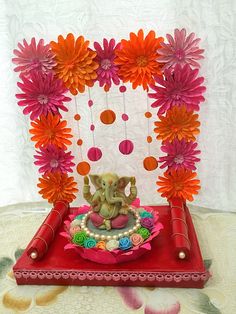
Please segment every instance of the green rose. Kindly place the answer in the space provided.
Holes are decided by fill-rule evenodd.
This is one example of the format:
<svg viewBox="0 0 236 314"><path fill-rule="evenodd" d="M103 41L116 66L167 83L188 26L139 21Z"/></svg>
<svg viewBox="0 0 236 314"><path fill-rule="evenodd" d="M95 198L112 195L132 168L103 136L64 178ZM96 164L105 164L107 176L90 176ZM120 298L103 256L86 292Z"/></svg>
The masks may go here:
<svg viewBox="0 0 236 314"><path fill-rule="evenodd" d="M141 235L144 240L147 240L145 239L149 238L150 234L149 230L146 228L142 227L138 229L137 232L137 233Z"/></svg>
<svg viewBox="0 0 236 314"><path fill-rule="evenodd" d="M84 242L84 247L87 248L91 248L95 247L97 242L96 241L94 238L86 238Z"/></svg>
<svg viewBox="0 0 236 314"><path fill-rule="evenodd" d="M153 218L153 214L149 212L144 210L145 211L140 212L140 217L143 218Z"/></svg>
<svg viewBox="0 0 236 314"><path fill-rule="evenodd" d="M72 242L78 245L83 246L84 246L84 243L87 238L86 232L85 231L81 231L76 233L75 233L73 237Z"/></svg>

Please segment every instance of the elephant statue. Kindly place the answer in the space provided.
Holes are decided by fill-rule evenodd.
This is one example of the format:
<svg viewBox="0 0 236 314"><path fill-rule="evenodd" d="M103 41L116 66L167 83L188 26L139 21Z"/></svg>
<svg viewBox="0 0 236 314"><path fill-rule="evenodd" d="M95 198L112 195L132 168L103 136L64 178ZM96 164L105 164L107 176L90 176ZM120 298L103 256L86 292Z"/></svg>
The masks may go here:
<svg viewBox="0 0 236 314"><path fill-rule="evenodd" d="M128 222L128 205L132 203L135 199L137 195L137 189L135 185L135 177L118 177L118 175L114 173L107 173L99 175L89 175L89 177L85 176L84 180L83 195L86 201L91 205L93 213L89 216L94 226L100 229L105 229L107 230L124 228ZM92 195L90 191L89 178L97 191ZM130 190L130 194L127 196L125 193L125 188L131 182Z"/></svg>

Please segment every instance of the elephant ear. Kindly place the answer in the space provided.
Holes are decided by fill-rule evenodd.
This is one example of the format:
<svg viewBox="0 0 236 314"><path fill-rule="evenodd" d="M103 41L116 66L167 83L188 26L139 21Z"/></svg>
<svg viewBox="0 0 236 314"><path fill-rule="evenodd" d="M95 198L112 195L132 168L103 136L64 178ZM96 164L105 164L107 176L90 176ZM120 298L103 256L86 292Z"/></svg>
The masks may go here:
<svg viewBox="0 0 236 314"><path fill-rule="evenodd" d="M117 191L118 189L119 191L124 192L125 188L128 184L129 183L131 178L129 177L121 177L118 181Z"/></svg>
<svg viewBox="0 0 236 314"><path fill-rule="evenodd" d="M90 179L92 183L95 187L96 189L100 189L101 187L102 179L101 181L101 176L97 175L89 175Z"/></svg>

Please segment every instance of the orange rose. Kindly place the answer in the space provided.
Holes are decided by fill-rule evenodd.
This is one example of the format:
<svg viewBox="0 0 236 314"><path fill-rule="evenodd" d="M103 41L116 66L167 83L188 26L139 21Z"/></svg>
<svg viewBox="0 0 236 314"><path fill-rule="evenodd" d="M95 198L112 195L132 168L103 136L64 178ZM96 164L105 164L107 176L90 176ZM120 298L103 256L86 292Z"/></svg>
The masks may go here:
<svg viewBox="0 0 236 314"><path fill-rule="evenodd" d="M97 241L96 247L101 249L104 250L106 249L106 245L105 241L99 241L98 243Z"/></svg>

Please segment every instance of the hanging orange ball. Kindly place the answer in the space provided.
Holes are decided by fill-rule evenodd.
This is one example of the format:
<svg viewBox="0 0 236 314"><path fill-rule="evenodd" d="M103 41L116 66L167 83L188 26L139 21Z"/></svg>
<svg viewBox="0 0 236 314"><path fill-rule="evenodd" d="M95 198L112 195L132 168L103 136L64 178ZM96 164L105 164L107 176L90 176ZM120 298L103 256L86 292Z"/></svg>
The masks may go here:
<svg viewBox="0 0 236 314"><path fill-rule="evenodd" d="M145 117L149 119L150 118L152 117L152 113L148 111L146 112L145 113Z"/></svg>
<svg viewBox="0 0 236 314"><path fill-rule="evenodd" d="M78 139L77 144L79 146L81 146L83 144L83 140L82 139Z"/></svg>
<svg viewBox="0 0 236 314"><path fill-rule="evenodd" d="M83 161L79 163L78 162L77 169L76 167L78 174L79 174L83 176L87 175L90 171L90 166L88 162L84 161Z"/></svg>
<svg viewBox="0 0 236 314"><path fill-rule="evenodd" d="M115 112L109 109L106 110L104 110L100 115L100 119L102 123L106 124L110 124L114 123L114 122L116 119L116 114L114 113Z"/></svg>
<svg viewBox="0 0 236 314"><path fill-rule="evenodd" d="M79 114L75 114L74 117L75 120L78 121L82 118L81 117Z"/></svg>
<svg viewBox="0 0 236 314"><path fill-rule="evenodd" d="M150 143L152 142L152 137L151 136L147 136L147 142Z"/></svg>
<svg viewBox="0 0 236 314"><path fill-rule="evenodd" d="M158 167L158 163L156 158L152 156L150 156L146 157L143 161L143 164L144 168L148 171L152 171L156 169Z"/></svg>

